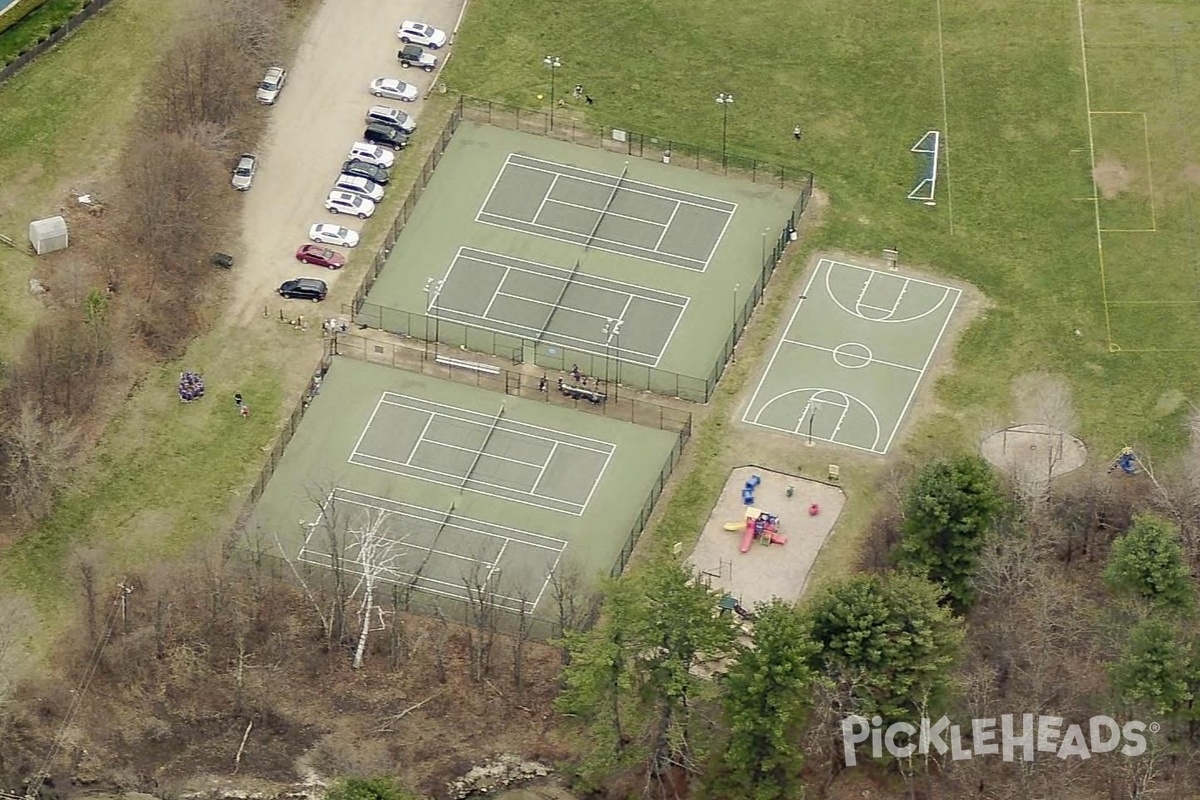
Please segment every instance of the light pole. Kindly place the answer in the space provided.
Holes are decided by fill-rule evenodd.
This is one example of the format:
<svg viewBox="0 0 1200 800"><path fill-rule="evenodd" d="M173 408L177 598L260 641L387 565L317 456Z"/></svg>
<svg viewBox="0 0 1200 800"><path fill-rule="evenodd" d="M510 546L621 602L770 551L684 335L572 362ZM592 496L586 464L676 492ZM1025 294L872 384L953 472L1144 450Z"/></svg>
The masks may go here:
<svg viewBox="0 0 1200 800"><path fill-rule="evenodd" d="M768 233L770 232L770 228L764 228L762 235L762 246L761 251L762 263L765 267L766 260L767 238Z"/></svg>
<svg viewBox="0 0 1200 800"><path fill-rule="evenodd" d="M550 103L549 126L550 130L553 130L555 99L555 71L563 65L559 57L548 55L543 59L543 63L550 69Z"/></svg>
<svg viewBox="0 0 1200 800"><path fill-rule="evenodd" d="M729 106L733 104L734 98L732 94L721 92L716 97L716 102L723 107L722 151L722 160L723 170L727 171L727 137L728 115Z"/></svg>
<svg viewBox="0 0 1200 800"><path fill-rule="evenodd" d="M738 319L738 300L740 287L740 283L735 283L733 287L733 326L735 333Z"/></svg>
<svg viewBox="0 0 1200 800"><path fill-rule="evenodd" d="M424 289L427 296L427 302L425 320L426 329L425 334L425 349L426 359L428 359L429 334L428 325L430 317L434 319L434 334L433 338L435 359L436 359L439 334L439 319L436 306L445 280L439 280L428 277Z"/></svg>
<svg viewBox="0 0 1200 800"><path fill-rule="evenodd" d="M618 397L617 387L620 382L620 345L619 340L620 330L623 320L618 318L609 318L603 328L603 332L606 338L606 373L605 378L606 392L609 386L609 363L611 359L611 347L614 341L617 349L616 380L612 388L614 402Z"/></svg>

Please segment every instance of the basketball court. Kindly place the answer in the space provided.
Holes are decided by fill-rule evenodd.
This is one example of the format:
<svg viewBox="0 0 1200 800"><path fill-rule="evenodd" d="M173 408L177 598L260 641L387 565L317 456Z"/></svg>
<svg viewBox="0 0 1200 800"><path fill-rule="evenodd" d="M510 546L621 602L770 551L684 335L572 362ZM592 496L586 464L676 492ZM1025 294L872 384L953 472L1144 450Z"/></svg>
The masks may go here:
<svg viewBox="0 0 1200 800"><path fill-rule="evenodd" d="M961 297L961 290L890 271L883 271L822 258L812 273L787 326L743 415L745 423L803 438L807 443L826 442L882 455L887 453L910 407Z"/></svg>

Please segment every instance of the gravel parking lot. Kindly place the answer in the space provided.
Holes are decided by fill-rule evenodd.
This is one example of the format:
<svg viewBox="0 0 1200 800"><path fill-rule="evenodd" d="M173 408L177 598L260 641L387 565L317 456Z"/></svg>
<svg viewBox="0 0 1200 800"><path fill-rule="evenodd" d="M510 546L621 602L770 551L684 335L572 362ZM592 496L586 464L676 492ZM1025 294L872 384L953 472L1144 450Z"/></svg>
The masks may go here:
<svg viewBox="0 0 1200 800"><path fill-rule="evenodd" d="M294 64L288 64L288 82L271 112L271 123L259 151L260 161L253 188L242 197L242 237L228 312L231 323L249 323L267 307L274 309L286 302L312 314L300 301L283 301L274 292L282 281L299 276L324 278L335 292L338 281L358 279L356 263L370 256L361 246L351 253L347 270L336 272L302 265L293 258L296 247L306 242L309 226L315 222L335 222L359 231L367 221L327 212L322 204L352 143L361 137L366 109L376 103L401 107L421 121L422 100L410 103L372 98L366 87L375 77L396 77L414 84L426 94L434 76L417 69L401 69L395 55L401 44L394 31L403 19L415 19L452 32L465 0L357 0L351 7L336 0L323 0L304 36ZM436 53L443 62L451 49L447 46ZM337 308L325 309L325 316L335 315ZM400 152L397 164L409 154Z"/></svg>

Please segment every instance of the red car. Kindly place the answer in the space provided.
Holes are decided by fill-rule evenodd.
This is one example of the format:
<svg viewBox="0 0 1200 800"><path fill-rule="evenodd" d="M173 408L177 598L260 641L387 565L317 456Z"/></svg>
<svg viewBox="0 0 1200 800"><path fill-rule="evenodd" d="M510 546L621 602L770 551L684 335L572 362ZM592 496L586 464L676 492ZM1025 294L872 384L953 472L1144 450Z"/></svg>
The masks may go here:
<svg viewBox="0 0 1200 800"><path fill-rule="evenodd" d="M342 268L346 262L346 258L340 254L326 247L316 244L304 244L297 249L295 256L298 261L327 268L333 270Z"/></svg>

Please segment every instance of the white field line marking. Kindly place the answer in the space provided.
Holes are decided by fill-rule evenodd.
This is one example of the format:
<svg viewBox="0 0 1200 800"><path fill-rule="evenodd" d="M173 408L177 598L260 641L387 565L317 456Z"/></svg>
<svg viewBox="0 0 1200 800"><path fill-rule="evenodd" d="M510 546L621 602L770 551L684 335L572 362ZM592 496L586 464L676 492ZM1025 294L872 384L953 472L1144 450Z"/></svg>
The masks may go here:
<svg viewBox="0 0 1200 800"><path fill-rule="evenodd" d="M524 461L519 459L488 453L482 453L481 458L492 459L534 468L538 468L543 466L537 463ZM477 449L469 448L428 438L424 441L429 444L448 449L472 453L478 452Z"/></svg>
<svg viewBox="0 0 1200 800"><path fill-rule="evenodd" d="M674 193L675 190L635 181L627 181L620 184L620 191L641 195L661 200L685 204L690 206L720 213L729 213L722 209L714 208L710 206L691 202L655 192L638 189L634 186L642 186L653 189L659 189ZM566 173L515 163L512 167L545 174L553 174L583 183L601 186L611 189L616 181L603 181L586 178ZM597 211L602 209L585 206L581 207ZM678 194L689 195L685 191ZM649 222L652 220L643 220Z"/></svg>
<svg viewBox="0 0 1200 800"><path fill-rule="evenodd" d="M380 398L377 402L363 429L353 447L348 460L352 462L353 458L357 453L381 406L384 402L385 396L381 394ZM415 450L415 444L413 449Z"/></svg>
<svg viewBox="0 0 1200 800"><path fill-rule="evenodd" d="M1090 95L1090 83L1088 70L1086 34L1083 0L1076 0L1079 33L1080 39L1082 72L1085 95L1085 103L1087 123L1088 145L1094 209L1094 218L1105 320L1108 343L1111 349L1113 343L1111 318L1107 288L1102 226L1100 215L1100 192L1096 177L1096 161L1094 128L1092 119L1093 113Z"/></svg>
<svg viewBox="0 0 1200 800"><path fill-rule="evenodd" d="M686 313L687 307L687 303L691 303L689 297L684 306L676 316L673 324L667 338L663 343L659 354L654 360L652 366L657 367L665 353L676 332L681 321Z"/></svg>
<svg viewBox="0 0 1200 800"><path fill-rule="evenodd" d="M471 322L471 326L481 330L491 330L509 335L522 336L522 330L534 335L541 331L540 327L513 322L503 319L498 319L494 321L511 326L519 331L495 329ZM549 330L548 334L558 340L602 347L604 343L599 338L591 340ZM456 319L452 314L460 315L470 320L481 319L472 313L454 310L443 310L440 315L441 319L469 324L460 319ZM594 317L598 319L607 319L607 316L564 305L559 308L566 313ZM553 306L551 302L534 300L525 296L502 293L503 296L511 298L536 305ZM636 356L642 356L648 359L656 358L655 354L623 347L622 350ZM572 344L572 349L577 349L583 352L591 352ZM642 363L638 360L629 359L629 363ZM543 336L543 342L548 341Z"/></svg>
<svg viewBox="0 0 1200 800"><path fill-rule="evenodd" d="M888 361L876 358L873 355L867 358L868 362L912 372L921 372L921 368ZM826 352L832 354L837 352L836 348L831 348L806 342L786 339L783 341L794 346L803 347Z"/></svg>
<svg viewBox="0 0 1200 800"><path fill-rule="evenodd" d="M609 210L604 213L605 218L609 217L622 218L642 224L658 227L666 228L666 223L663 223L643 218L620 213ZM603 210L592 207L555 199L552 199L548 201L558 205L599 213Z"/></svg>
<svg viewBox="0 0 1200 800"><path fill-rule="evenodd" d="M509 541L505 540L501 545L501 549L492 563L482 585L486 586L490 583L494 575L500 568L500 562L506 551ZM481 563L486 565L486 562L478 562Z"/></svg>
<svg viewBox="0 0 1200 800"><path fill-rule="evenodd" d="M590 505L592 498L602 479L610 463L612 456L615 452L615 445L613 452L608 454L600 470L596 476L586 498L583 503L582 508L585 509Z"/></svg>
<svg viewBox="0 0 1200 800"><path fill-rule="evenodd" d="M436 413L424 412L428 415L426 422L421 431L414 445L403 463L406 466L412 466L412 459L419 448L420 444L426 441L431 441L426 438L426 434L432 422L438 415ZM372 457L368 454L362 453L363 456Z"/></svg>
<svg viewBox="0 0 1200 800"><path fill-rule="evenodd" d="M892 432L884 446L882 452L887 453L905 418L924 377L928 369L929 365L939 346L961 296L961 290L953 290L956 292L954 300L947 312L945 318L936 338L930 347L924 362L905 403L898 415Z"/></svg>
<svg viewBox="0 0 1200 800"><path fill-rule="evenodd" d="M937 13L937 24L942 107L943 113L943 129L941 137L941 145L945 155L944 183L946 187L947 205L947 212L950 234L954 235L953 209L950 158L947 88L942 7L941 0L935 0Z"/></svg>
<svg viewBox="0 0 1200 800"><path fill-rule="evenodd" d="M476 221L479 221L479 217L486 212L485 210L490 202L492 196L511 161L513 154L510 153L506 158L504 163L498 172L479 210L476 215Z"/></svg>
<svg viewBox="0 0 1200 800"><path fill-rule="evenodd" d="M525 155L519 155L520 161L512 162L514 166L521 166L531 169L546 172L556 172L565 176L586 181L590 179L578 178L577 173L597 176L603 180L592 180L591 182L610 187L618 181L618 176L569 165L565 165ZM714 205L710 206L700 203L687 203L716 211L733 213L738 204L730 201L634 180L621 183L622 190L629 186L642 186L666 191L669 195L652 195L666 199L676 200L672 195L694 198ZM527 162L534 162L548 166L552 169L531 166ZM517 154L510 154L509 160Z"/></svg>
<svg viewBox="0 0 1200 800"><path fill-rule="evenodd" d="M796 431L762 422L760 417L776 402L796 394L810 393L808 402L830 405L836 408L844 408L847 415L854 401L870 416L875 431L874 442L869 448L834 439L812 436L816 439L882 455L886 454L886 450L878 450L878 443L882 433L882 428L877 414L871 406L855 395L836 389L804 387L781 392L765 403L753 420L745 420L750 424L794 435ZM818 396L826 393L838 395L845 401L845 405L822 399Z"/></svg>

